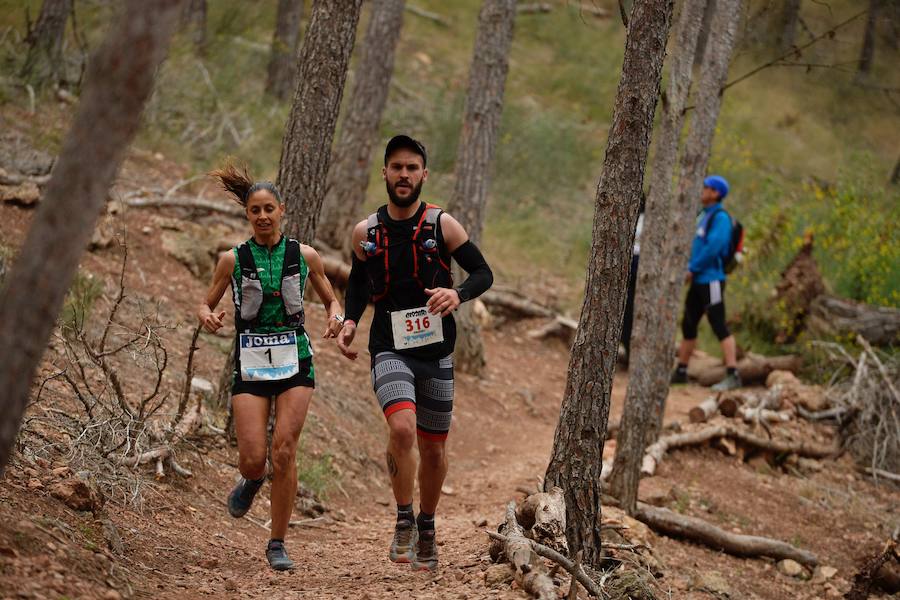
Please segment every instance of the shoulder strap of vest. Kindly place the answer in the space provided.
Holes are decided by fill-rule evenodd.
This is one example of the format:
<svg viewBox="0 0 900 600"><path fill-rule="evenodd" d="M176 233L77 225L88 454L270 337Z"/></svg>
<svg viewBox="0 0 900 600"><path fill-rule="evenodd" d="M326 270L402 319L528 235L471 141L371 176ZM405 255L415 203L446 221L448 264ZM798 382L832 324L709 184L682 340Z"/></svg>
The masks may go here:
<svg viewBox="0 0 900 600"><path fill-rule="evenodd" d="M249 241L240 244L237 248L237 253L239 268L242 276L252 279L258 279L258 273L250 245Z"/></svg>
<svg viewBox="0 0 900 600"><path fill-rule="evenodd" d="M425 218L425 222L435 225L437 224L440 216L443 212L443 209L439 206L432 204L426 204Z"/></svg>
<svg viewBox="0 0 900 600"><path fill-rule="evenodd" d="M300 243L296 239L288 238L286 244L282 267L282 279L286 277L300 273L301 251Z"/></svg>

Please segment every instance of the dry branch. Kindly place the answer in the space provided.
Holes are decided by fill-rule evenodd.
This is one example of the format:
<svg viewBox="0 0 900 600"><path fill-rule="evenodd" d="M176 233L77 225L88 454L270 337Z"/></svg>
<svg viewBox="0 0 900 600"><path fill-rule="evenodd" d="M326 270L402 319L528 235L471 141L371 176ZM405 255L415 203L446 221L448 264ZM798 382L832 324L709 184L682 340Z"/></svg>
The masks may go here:
<svg viewBox="0 0 900 600"><path fill-rule="evenodd" d="M405 10L417 16L434 22L444 27L450 27L451 23L448 19L436 13L424 9L415 5L407 3L405 6Z"/></svg>
<svg viewBox="0 0 900 600"><path fill-rule="evenodd" d="M731 533L723 530L699 518L679 514L667 509L652 506L639 502L635 517L657 531L665 534L689 539L703 544L714 549L738 556L763 556L778 559L791 559L808 566L814 566L818 563L815 555L808 551L797 548L785 542L769 538Z"/></svg>

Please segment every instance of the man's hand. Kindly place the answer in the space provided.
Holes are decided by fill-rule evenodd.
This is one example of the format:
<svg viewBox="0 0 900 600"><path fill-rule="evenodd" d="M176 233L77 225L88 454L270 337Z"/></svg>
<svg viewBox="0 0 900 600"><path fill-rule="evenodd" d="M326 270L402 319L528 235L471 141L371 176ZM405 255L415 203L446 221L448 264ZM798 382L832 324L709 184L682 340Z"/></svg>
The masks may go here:
<svg viewBox="0 0 900 600"><path fill-rule="evenodd" d="M344 324L337 335L337 345L342 354L347 358L351 360L357 360L358 352L349 348L354 339L356 330L356 324L350 320L345 320Z"/></svg>
<svg viewBox="0 0 900 600"><path fill-rule="evenodd" d="M693 279L693 273L689 271L688 271L685 276L685 283L687 284L691 284Z"/></svg>
<svg viewBox="0 0 900 600"><path fill-rule="evenodd" d="M199 322L207 332L214 333L225 325L222 322L226 314L224 310L216 314L207 307L205 311L201 310L198 316Z"/></svg>
<svg viewBox="0 0 900 600"><path fill-rule="evenodd" d="M430 313L437 315L438 314L443 317L448 315L461 304L457 291L453 289L443 288L435 288L433 289L425 289L425 293L429 295L430 297L426 305Z"/></svg>

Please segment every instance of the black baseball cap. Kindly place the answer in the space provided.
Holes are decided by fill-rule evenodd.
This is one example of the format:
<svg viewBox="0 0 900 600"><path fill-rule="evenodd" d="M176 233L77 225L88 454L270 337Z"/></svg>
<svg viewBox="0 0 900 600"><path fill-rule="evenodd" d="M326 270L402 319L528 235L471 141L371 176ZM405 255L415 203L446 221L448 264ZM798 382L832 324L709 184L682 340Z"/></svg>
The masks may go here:
<svg viewBox="0 0 900 600"><path fill-rule="evenodd" d="M384 160L386 166L388 158L392 153L401 148L410 150L422 157L423 161L423 167L427 165L427 159L426 150L423 144L417 140L406 135L396 135L389 140L385 149Z"/></svg>

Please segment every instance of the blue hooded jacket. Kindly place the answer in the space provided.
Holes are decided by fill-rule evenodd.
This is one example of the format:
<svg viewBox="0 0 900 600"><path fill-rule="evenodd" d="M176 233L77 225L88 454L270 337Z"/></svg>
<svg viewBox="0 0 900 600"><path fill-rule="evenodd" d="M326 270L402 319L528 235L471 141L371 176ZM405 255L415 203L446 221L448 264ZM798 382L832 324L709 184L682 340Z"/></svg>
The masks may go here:
<svg viewBox="0 0 900 600"><path fill-rule="evenodd" d="M688 270L693 274L693 283L709 283L713 281L722 281L726 279L723 263L731 242L731 232L732 226L731 219L720 202L704 208L698 217L698 227L693 242Z"/></svg>

